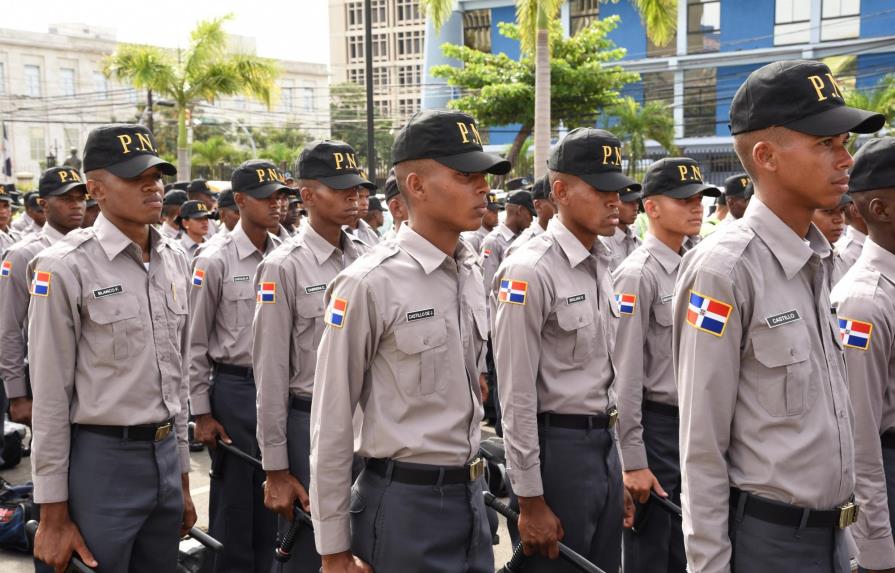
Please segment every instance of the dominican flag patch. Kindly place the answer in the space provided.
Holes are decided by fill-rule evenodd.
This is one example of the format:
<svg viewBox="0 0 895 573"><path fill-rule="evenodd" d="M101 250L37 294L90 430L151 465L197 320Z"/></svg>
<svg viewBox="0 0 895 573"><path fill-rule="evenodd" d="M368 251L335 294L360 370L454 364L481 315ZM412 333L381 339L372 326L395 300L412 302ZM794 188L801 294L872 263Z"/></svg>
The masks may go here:
<svg viewBox="0 0 895 573"><path fill-rule="evenodd" d="M2 266L0 266L0 277L9 277L12 269L12 264L10 260L5 260L2 262Z"/></svg>
<svg viewBox="0 0 895 573"><path fill-rule="evenodd" d="M691 290L689 300L689 307L687 313L687 323L694 327L719 337L723 335L729 317L732 311L732 306L718 300L702 295Z"/></svg>
<svg viewBox="0 0 895 573"><path fill-rule="evenodd" d="M260 282L257 294L257 303L270 304L275 302L276 282Z"/></svg>
<svg viewBox="0 0 895 573"><path fill-rule="evenodd" d="M854 320L840 317L838 320L839 324L841 340L844 346L867 351L873 327L871 323Z"/></svg>
<svg viewBox="0 0 895 573"><path fill-rule="evenodd" d="M499 302L523 305L526 305L527 291L527 282L510 279L502 279L499 286L498 299Z"/></svg>
<svg viewBox="0 0 895 573"><path fill-rule="evenodd" d="M31 290L30 294L33 296L39 296L44 297L48 296L50 286L51 274L50 272L40 271L35 271L31 284Z"/></svg>
<svg viewBox="0 0 895 573"><path fill-rule="evenodd" d="M192 279L192 285L195 287L202 287L204 282L205 272L204 270L196 268L194 271Z"/></svg>
<svg viewBox="0 0 895 573"><path fill-rule="evenodd" d="M630 316L634 314L637 300L637 296L629 293L616 293L615 298L618 305L620 314Z"/></svg>
<svg viewBox="0 0 895 573"><path fill-rule="evenodd" d="M345 299L333 297L330 302L325 315L325 323L336 328L341 328L344 326L347 312L348 301Z"/></svg>
<svg viewBox="0 0 895 573"><path fill-rule="evenodd" d="M486 258L490 256L492 252L492 250L490 249L484 249L482 253L483 257Z"/></svg>

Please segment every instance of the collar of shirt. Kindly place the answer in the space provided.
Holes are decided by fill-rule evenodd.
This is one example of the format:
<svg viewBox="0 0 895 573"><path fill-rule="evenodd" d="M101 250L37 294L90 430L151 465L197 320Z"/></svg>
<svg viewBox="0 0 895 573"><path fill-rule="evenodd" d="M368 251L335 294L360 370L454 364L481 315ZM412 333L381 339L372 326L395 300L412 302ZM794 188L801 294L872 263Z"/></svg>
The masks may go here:
<svg viewBox="0 0 895 573"><path fill-rule="evenodd" d="M846 236L858 244L863 246L868 236L850 225L846 227Z"/></svg>
<svg viewBox="0 0 895 573"><path fill-rule="evenodd" d="M188 251L193 249L200 244L193 240L187 233L183 233L183 235L180 240L184 246Z"/></svg>
<svg viewBox="0 0 895 573"><path fill-rule="evenodd" d="M553 236L560 247L565 254L572 267L576 267L583 261L592 256L598 258L601 256L608 258L610 251L600 240L595 239L592 249L589 252L580 241L565 226L558 217L554 217L548 224L548 228L546 234Z"/></svg>
<svg viewBox="0 0 895 573"><path fill-rule="evenodd" d="M682 258L680 254L675 252L651 233L647 233L644 239L643 245L649 252L660 264L666 272L670 274L675 272L678 268Z"/></svg>
<svg viewBox="0 0 895 573"><path fill-rule="evenodd" d="M341 250L334 246L325 239L309 224L300 228L299 233L297 236L311 251L314 255L317 261L321 265L332 256L334 252L344 253L350 255L351 260L355 259L358 255L352 239L344 229L340 232L340 244L343 246Z"/></svg>
<svg viewBox="0 0 895 573"><path fill-rule="evenodd" d="M458 240L453 259L447 255L426 239L413 230L409 224L403 224L397 235L396 240L401 248L420 264L427 276L437 269L446 261L461 263L467 266L472 266L477 259L476 255L467 247L465 242Z"/></svg>
<svg viewBox="0 0 895 573"><path fill-rule="evenodd" d="M498 233L502 235L505 240L510 241L516 236L511 229L504 223L500 222L497 228L498 229Z"/></svg>
<svg viewBox="0 0 895 573"><path fill-rule="evenodd" d="M810 225L806 239L802 239L757 197L753 197L743 218L745 222L768 247L782 267L787 279L791 279L801 270L814 254L823 259L831 255L831 248L829 244L813 223Z"/></svg>
<svg viewBox="0 0 895 573"><path fill-rule="evenodd" d="M861 259L878 271L890 282L895 283L895 254L883 248L868 237L865 242L861 255Z"/></svg>
<svg viewBox="0 0 895 573"><path fill-rule="evenodd" d="M105 254L110 261L130 245L134 244L131 240L106 218L100 213L95 222L93 228L95 230L97 238ZM151 248L159 253L163 243L163 237L155 227L149 225L150 241Z"/></svg>
<svg viewBox="0 0 895 573"><path fill-rule="evenodd" d="M238 258L242 260L256 253L260 253L263 257L275 248L275 245L271 235L268 232L268 238L265 250L263 252L256 248L245 232L240 221L229 234L235 245Z"/></svg>
<svg viewBox="0 0 895 573"><path fill-rule="evenodd" d="M44 236L48 239L50 245L54 244L65 236L48 223L44 225L42 232Z"/></svg>

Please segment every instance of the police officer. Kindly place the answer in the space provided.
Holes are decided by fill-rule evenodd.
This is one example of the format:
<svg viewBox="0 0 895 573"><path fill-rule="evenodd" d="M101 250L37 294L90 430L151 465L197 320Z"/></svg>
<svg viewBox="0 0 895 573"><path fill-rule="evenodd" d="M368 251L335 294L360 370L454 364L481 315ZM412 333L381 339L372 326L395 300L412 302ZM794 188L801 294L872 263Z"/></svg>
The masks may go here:
<svg viewBox="0 0 895 573"><path fill-rule="evenodd" d="M213 192L208 185L206 179L199 179L195 179L188 183L185 189L187 192L189 200L199 201L203 203L210 214L216 210L216 200ZM208 239L218 231L218 226L215 221L209 220L209 224L205 239ZM175 183L176 190L178 184Z"/></svg>
<svg viewBox="0 0 895 573"><path fill-rule="evenodd" d="M265 489L265 505L279 515L279 535L285 535L293 518L293 504L298 500L304 509L308 509L311 398L315 381L316 352L324 326L324 292L334 277L366 250L366 244L342 230L356 218L359 189L373 187L358 171L355 150L344 141L313 141L300 154L295 169L309 219L296 236L277 249L259 266L256 281L258 291L254 325L253 360L258 388L257 401L258 437L267 478ZM292 558L287 566L289 571L316 571L320 566L320 558L315 550L312 532L303 527L296 542ZM350 434L351 418L346 425Z"/></svg>
<svg viewBox="0 0 895 573"><path fill-rule="evenodd" d="M528 241L531 238L542 234L546 231L549 222L554 216L556 212L556 207L550 195L550 184L548 178L545 176L536 181L533 185L531 190L534 209L537 214L537 224L532 223L524 230L519 235L507 249L506 256L508 256L521 245Z"/></svg>
<svg viewBox="0 0 895 573"><path fill-rule="evenodd" d="M839 204L830 209L819 209L815 211L812 222L831 245L835 245L845 233L846 229L845 212L848 205L852 203L852 199L848 193L844 193L840 199Z"/></svg>
<svg viewBox="0 0 895 573"><path fill-rule="evenodd" d="M100 213L98 202L87 194L86 197L86 208L82 223L82 228L92 227Z"/></svg>
<svg viewBox="0 0 895 573"><path fill-rule="evenodd" d="M855 496L861 508L852 532L858 548L857 558L861 567L870 572L895 570L895 544L892 532L895 526L895 410L891 398L895 367L895 260L895 137L868 140L857 152L849 183L849 191L869 232L857 262L830 294L833 304L837 310L840 336L845 352L850 396L855 415Z"/></svg>
<svg viewBox="0 0 895 573"><path fill-rule="evenodd" d="M675 157L658 160L650 165L643 180L643 206L649 221L649 228L642 245L629 255L613 273L613 282L621 316L615 350L618 375L617 390L619 409L618 432L624 484L635 500L640 503L634 530L624 532L624 564L626 573L684 573L686 565L680 520L649 501L651 489L663 497L670 496L675 505L680 503L679 426L678 401L672 359L672 296L683 249L684 238L699 231L703 217L702 196L720 196L719 190L704 183L698 165L690 158Z"/></svg>
<svg viewBox="0 0 895 573"><path fill-rule="evenodd" d="M174 175L175 167L159 158L154 137L144 126L112 123L94 129L88 137L83 158L88 190L103 211L92 228L73 231L32 260L31 302L29 308L29 360L34 401L32 463L35 501L40 504L40 525L35 539L34 556L62 572L74 550L97 572L173 571L176 567L179 538L194 524L196 516L189 492L189 457L187 441L188 265L180 248L153 229L162 208L163 174Z"/></svg>
<svg viewBox="0 0 895 573"><path fill-rule="evenodd" d="M26 369L26 337L30 277L27 272L27 265L32 258L45 248L55 243L71 231L81 226L85 210L86 185L80 173L68 167L57 167L45 171L39 182L39 197L47 214L47 221L39 234L30 236L6 250L0 272L0 324L0 371L9 404L10 420L31 425L31 392Z"/></svg>
<svg viewBox="0 0 895 573"><path fill-rule="evenodd" d="M337 276L327 291L326 325L318 354L311 418L311 505L315 537L325 573L352 571L443 571L490 572L494 570L490 531L482 497L482 461L478 456L482 404L478 376L483 364L483 348L487 331L481 273L477 255L459 238L461 232L478 228L486 208L486 173L506 174L510 162L483 152L478 130L471 116L454 111L426 110L414 114L397 135L393 149L396 177L410 213L410 221L401 227L396 240L381 244ZM350 492L353 446L352 417L358 405L363 415L357 453L368 461Z"/></svg>
<svg viewBox="0 0 895 573"><path fill-rule="evenodd" d="M519 190L511 193L507 198L505 206L506 214L505 220L497 225L482 242L481 251L485 291L489 290L495 273L505 257L508 248L522 232L530 226L536 213L531 192L523 190Z"/></svg>
<svg viewBox="0 0 895 573"><path fill-rule="evenodd" d="M11 228L10 223L12 212L12 206L18 204L18 198L9 192L9 186L0 185L0 255L16 242L22 238L20 233Z"/></svg>
<svg viewBox="0 0 895 573"><path fill-rule="evenodd" d="M852 267L857 260L861 252L868 233L867 225L860 213L855 203L851 202L846 206L845 213L845 219L847 226L844 234L834 246L839 262L842 265L843 273Z"/></svg>
<svg viewBox="0 0 895 573"><path fill-rule="evenodd" d="M639 213L640 195L638 191L622 190L620 194L620 201L618 206L619 214L619 223L614 233L610 236L599 239L610 249L612 254L610 265L610 270L615 270L627 256L642 244L642 240L635 234L633 226Z"/></svg>
<svg viewBox="0 0 895 573"><path fill-rule="evenodd" d="M180 214L180 207L189 200L186 192L178 189L171 189L165 193L163 200L163 205L161 219L161 224L158 231L167 238L174 239L180 239L183 232L176 220Z"/></svg>
<svg viewBox="0 0 895 573"><path fill-rule="evenodd" d="M354 222L346 227L347 232L357 237L368 246L372 246L376 244L380 241L380 237L365 219L368 217L370 208L370 193L377 188L372 183L370 187L361 187L358 192L358 213Z"/></svg>
<svg viewBox="0 0 895 573"><path fill-rule="evenodd" d="M723 192L718 201L722 201L726 207L724 216L710 217L702 227L701 237L705 237L739 219L744 215L753 191L749 186L751 182L747 173L738 173L725 179Z"/></svg>
<svg viewBox="0 0 895 573"><path fill-rule="evenodd" d="M495 194L490 192L487 196L487 211L483 217L480 227L476 231L462 233L461 236L477 254L482 252L482 243L489 233L491 233L498 224L499 220L499 212L503 210L503 206L497 199Z"/></svg>
<svg viewBox="0 0 895 573"><path fill-rule="evenodd" d="M511 502L519 507L518 533L512 530L514 543L521 539L526 554L539 556L527 562L525 571L571 571L568 565L549 561L557 558L560 540L605 571L619 571L624 511L624 493L620 465L612 430L616 415L614 396L610 389L615 380L612 354L619 317L609 272L610 252L597 237L612 235L618 223L619 191L641 187L621 172L621 143L612 133L592 128L578 128L567 133L548 158L548 173L558 213L544 234L529 240L502 263L490 288L492 338L502 408L508 472L512 488Z"/></svg>
<svg viewBox="0 0 895 573"><path fill-rule="evenodd" d="M387 231L383 237L383 241L395 239L400 228L408 219L408 212L404 198L399 192L393 168L391 169L385 185L385 191L386 203L392 218L393 227Z"/></svg>
<svg viewBox="0 0 895 573"><path fill-rule="evenodd" d="M796 60L769 64L751 73L731 101L730 125L736 151L756 190L743 219L711 236L684 257L674 293L673 342L680 407L683 525L689 570L697 573L799 570L809 561L816 572L848 572L844 527L853 521L854 462L852 425L838 325L829 303L830 245L810 222L815 209L835 208L846 189L852 159L845 146L849 132L875 132L883 125L884 116L847 107L829 68L820 62Z"/></svg>
<svg viewBox="0 0 895 573"><path fill-rule="evenodd" d="M23 202L25 211L19 218L12 222L11 227L14 231L18 232L21 237L33 234L39 233L46 221L46 216L42 208L38 202L38 192L34 191L30 191L24 194Z"/></svg>
<svg viewBox="0 0 895 573"><path fill-rule="evenodd" d="M230 189L226 189L220 193L218 200L218 210L222 226L219 231L222 235L233 230L236 226L240 219L240 212L234 198L234 192Z"/></svg>
<svg viewBox="0 0 895 573"><path fill-rule="evenodd" d="M182 230L180 244L190 260L194 258L200 246L205 243L208 235L210 212L204 202L196 200L189 200L181 205L179 214L176 221Z"/></svg>

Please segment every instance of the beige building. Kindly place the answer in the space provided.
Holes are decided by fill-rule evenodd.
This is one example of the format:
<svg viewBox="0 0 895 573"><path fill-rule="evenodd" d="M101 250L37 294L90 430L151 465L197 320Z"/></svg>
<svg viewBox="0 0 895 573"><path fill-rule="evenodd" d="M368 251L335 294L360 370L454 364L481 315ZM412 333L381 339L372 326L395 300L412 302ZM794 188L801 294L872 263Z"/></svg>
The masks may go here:
<svg viewBox="0 0 895 573"><path fill-rule="evenodd" d="M374 104L381 117L392 118L398 125L420 108L421 90L424 51L425 19L420 9L418 0L372 0L372 41ZM329 0L330 34L330 63L333 84L349 81L365 86L364 37L364 0Z"/></svg>
<svg viewBox="0 0 895 573"><path fill-rule="evenodd" d="M70 147L78 148L80 157L88 133L94 126L112 121L133 121L138 112L138 104L146 102L146 93L108 80L102 73L103 59L114 52L117 44L115 30L77 24L50 26L48 33L36 33L0 28L0 122L6 129L14 173L29 172L37 176L48 154L55 154L59 165L68 156ZM227 123L233 126L235 138L244 137L248 127L296 126L316 138L329 137L329 74L326 65L292 61L280 61L281 75L278 81L280 94L272 109L245 97L227 97L199 105L193 115L194 121ZM230 39L232 47L243 52L255 53L255 39L235 36ZM4 175L0 171L0 182L5 182Z"/></svg>

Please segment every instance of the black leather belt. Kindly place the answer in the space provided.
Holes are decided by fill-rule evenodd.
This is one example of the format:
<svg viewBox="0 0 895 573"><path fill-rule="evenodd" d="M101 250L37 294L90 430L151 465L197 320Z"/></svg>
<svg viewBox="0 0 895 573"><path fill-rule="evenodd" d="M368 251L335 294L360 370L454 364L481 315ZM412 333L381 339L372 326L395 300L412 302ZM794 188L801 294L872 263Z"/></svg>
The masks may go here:
<svg viewBox="0 0 895 573"><path fill-rule="evenodd" d="M676 406L659 402L644 399L642 406L643 410L671 417L679 417L679 408Z"/></svg>
<svg viewBox="0 0 895 573"><path fill-rule="evenodd" d="M441 468L421 467L416 464L397 462L392 462L391 481L414 485L436 485L439 481L439 477L443 475L440 483L444 485L467 483L477 480L484 472L484 460L478 456L469 464L462 467L447 467ZM366 469L382 477L388 477L388 469L390 460L384 459L371 459L366 461Z"/></svg>
<svg viewBox="0 0 895 573"><path fill-rule="evenodd" d="M769 523L796 528L801 528L805 509L797 506L769 500L746 493L736 488L731 488L730 502L731 512L736 513L740 496L746 495L744 514ZM829 510L808 510L808 516L804 527L843 529L855 522L858 514L858 505L851 501L837 508Z"/></svg>
<svg viewBox="0 0 895 573"><path fill-rule="evenodd" d="M215 372L222 374L238 377L247 378L253 378L253 368L248 367L216 363L214 365Z"/></svg>
<svg viewBox="0 0 895 573"><path fill-rule="evenodd" d="M290 395L290 408L296 410L309 413L311 412L311 399L306 397L295 395Z"/></svg>
<svg viewBox="0 0 895 573"><path fill-rule="evenodd" d="M86 424L77 424L79 431L87 431L131 441L146 441L159 442L166 438L174 430L174 419L157 424L126 426L96 425Z"/></svg>
<svg viewBox="0 0 895 573"><path fill-rule="evenodd" d="M890 430L886 432L881 435L881 444L883 448L890 449L895 449L895 431Z"/></svg>
<svg viewBox="0 0 895 573"><path fill-rule="evenodd" d="M538 414L537 417L538 424L547 427L553 427L569 429L580 429L584 430L593 429L605 429L613 427L615 425L618 415L617 409L613 405L607 413L603 413L590 415L584 414L560 414L547 412Z"/></svg>

